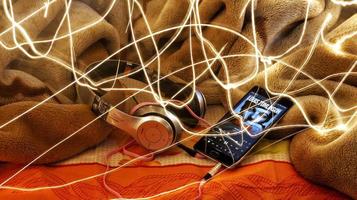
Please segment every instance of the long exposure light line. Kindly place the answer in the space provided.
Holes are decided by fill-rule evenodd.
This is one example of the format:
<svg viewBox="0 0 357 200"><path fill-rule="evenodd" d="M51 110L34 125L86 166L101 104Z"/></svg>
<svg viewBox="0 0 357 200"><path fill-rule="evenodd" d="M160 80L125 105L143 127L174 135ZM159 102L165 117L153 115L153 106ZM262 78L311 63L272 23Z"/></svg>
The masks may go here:
<svg viewBox="0 0 357 200"><path fill-rule="evenodd" d="M165 108L170 105L180 108L186 105L194 98L193 94L182 104L178 105L169 100L163 98L159 89L157 93L153 87L154 83L160 88L160 80L187 69L192 68L192 80L172 97L174 97L187 87L191 86L195 89L197 80L209 72L211 76L227 94L228 107L233 112L233 106L231 90L238 88L256 78L259 73L259 65L264 64L264 85L269 92L280 97L287 97L292 100L299 109L308 124L302 125L289 125L271 128L265 131L273 130L277 128L306 127L311 128L321 133L327 133L331 131L348 131L355 125L356 111L357 105L352 105L348 108L341 108L333 97L348 77L357 75L354 71L357 61L345 72L332 74L318 81L303 70L312 56L320 38L324 44L339 54L346 54L341 48L344 42L357 35L357 30L345 35L333 42L325 40L323 32L327 24L332 18L331 14L327 15L302 65L297 67L285 62L279 59L296 49L302 42L307 28L309 11L311 7L311 1L308 0L302 30L298 41L281 54L272 56L266 56L258 49L258 38L255 21L255 5L257 1L253 0L247 1L241 13L241 18L250 4L251 20L253 41L236 30L219 25L201 23L199 8L199 0L187 0L189 4L187 12L180 25L167 28L153 32L144 10L138 0L127 0L127 6L129 18L127 29L131 33L132 42L111 53L108 57L99 63L91 70L85 73L78 70L74 48L73 36L89 28L93 27L105 19L112 10L117 0L113 0L100 18L73 31L71 24L70 12L72 0L64 1L64 13L52 38L41 40L33 39L22 24L42 11L44 12L43 18L49 17L50 7L59 0L48 0L39 8L17 22L12 5L12 0L2 0L5 15L10 24L8 28L0 33L0 37L8 33L12 33L13 46L4 41L0 41L0 46L7 50L19 50L30 59L44 58L57 64L72 72L74 77L74 81L60 89L49 97L38 103L29 109L1 125L1 129L25 115L74 84L78 84L96 90L103 82L93 82L87 75L106 61L128 48L134 46L148 85L143 88L117 88L114 83L111 88L100 88L109 91L135 91L135 93L121 101L117 105L121 104L136 94L143 92L150 92L157 103L161 104ZM174 42L186 28L190 29L189 34L190 65L166 74L161 75L162 70L160 57ZM293 94L316 85L326 92L329 101L323 123L317 125L312 123L307 112L298 100L294 98ZM218 50L210 40L204 36L204 28L212 28L231 33L243 40L253 47L255 54L236 54L222 55L227 45L224 45ZM76 180L62 185L31 188L12 187L5 184L56 147L72 137L102 116L98 116L45 151L1 183L0 188L24 191L33 191L60 188L84 181L113 172L132 163L135 159L107 172ZM271 90L268 83L268 69L272 64L272 60L296 71L294 75L281 93ZM225 58L233 58L235 57L251 57L255 59L254 71L242 79L232 82L230 73ZM69 51L69 61L65 61L50 54L55 42L64 39L68 39ZM148 34L136 39L132 18L136 6L144 21ZM138 43L148 39L152 41L155 54L150 60L146 61L141 54ZM200 45L204 60L194 63L193 55L192 40L194 34ZM160 49L156 43L155 36L169 31L175 31L172 38ZM305 75L312 83L295 90L289 89L299 74ZM321 83L333 76L343 76L332 93ZM324 127L330 107L335 111L337 123L332 127ZM145 69L157 61L157 74L159 78L152 82ZM225 81L220 80L214 71L213 67L216 62L220 64L225 75ZM206 130L200 131L189 130L180 124L183 129L191 135L183 140L196 136L202 136ZM357 1L342 1L332 0L333 3L343 6L356 5ZM185 188L199 182L193 182L171 191L161 193L152 197L162 195ZM42 43L49 43L47 51L42 52L35 46ZM197 75L194 66L199 64L205 64L206 68ZM59 34L59 30L67 21L67 33ZM128 76L128 74L122 75L117 74L111 81L119 80ZM352 110L352 114L346 117L341 114ZM17 41L19 32L25 41ZM161 149L154 153L160 152L174 145ZM80 81L85 78L90 84ZM231 117L239 118L238 113ZM193 27L194 33L190 32ZM24 47L29 45L29 49ZM212 54L213 58L208 57Z"/></svg>

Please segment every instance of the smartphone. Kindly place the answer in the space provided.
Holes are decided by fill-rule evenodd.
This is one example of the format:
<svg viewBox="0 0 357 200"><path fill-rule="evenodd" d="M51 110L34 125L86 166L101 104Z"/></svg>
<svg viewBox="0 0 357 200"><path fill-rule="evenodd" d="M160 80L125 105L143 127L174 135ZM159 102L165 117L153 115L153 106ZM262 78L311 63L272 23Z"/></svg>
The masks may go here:
<svg viewBox="0 0 357 200"><path fill-rule="evenodd" d="M239 163L250 151L266 134L268 129L282 118L287 111L289 110L293 103L290 99L271 95L262 88L255 86L233 107L234 112L243 120L241 120L230 112L226 113L220 121L209 131L207 135L203 137L194 145L194 149L212 159L220 162L227 167L231 167ZM215 134L211 136L210 134Z"/></svg>

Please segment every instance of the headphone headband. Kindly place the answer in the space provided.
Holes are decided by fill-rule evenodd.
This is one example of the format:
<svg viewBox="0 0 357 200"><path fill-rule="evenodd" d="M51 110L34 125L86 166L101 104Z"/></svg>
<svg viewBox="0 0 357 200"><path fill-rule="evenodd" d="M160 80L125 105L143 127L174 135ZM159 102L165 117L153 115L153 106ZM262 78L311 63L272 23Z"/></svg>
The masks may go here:
<svg viewBox="0 0 357 200"><path fill-rule="evenodd" d="M111 79L124 74L125 70L129 67L131 71L136 72L127 77L148 84L145 74L143 70L145 71L153 84L153 88L157 88L157 82L160 81L160 90L165 96L169 98L175 95L175 100L184 101L188 99L192 94L193 90L191 87L187 87L181 91L180 90L186 85L182 83L177 83L169 78L170 77L159 80L157 74L152 70L147 68L143 69L140 65L131 62L119 60L108 60L104 62L98 61L93 63L88 66L85 72L89 72L88 77L91 81L96 82L105 82L109 85L112 85L113 81ZM104 95L107 92L101 89L94 86L88 82L86 83L98 89L94 91L87 87L78 85L77 90L81 102L87 104L92 105L94 101L96 95L100 97ZM190 103L189 106L196 115L200 117L204 117L206 108L206 101L203 94L198 90L194 91L194 97ZM191 126L197 126L198 121L185 111L185 109L180 109L169 106L169 109L173 110L182 120L186 125ZM180 92L176 94L179 90Z"/></svg>

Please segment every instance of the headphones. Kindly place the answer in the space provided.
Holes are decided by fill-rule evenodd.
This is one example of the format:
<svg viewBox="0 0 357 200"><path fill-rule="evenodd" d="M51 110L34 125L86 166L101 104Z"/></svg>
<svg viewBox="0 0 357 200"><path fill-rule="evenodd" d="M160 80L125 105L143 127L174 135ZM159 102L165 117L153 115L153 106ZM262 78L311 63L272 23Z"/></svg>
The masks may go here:
<svg viewBox="0 0 357 200"><path fill-rule="evenodd" d="M176 142L180 136L182 131L180 126L180 122L190 127L196 127L199 121L190 111L200 118L204 117L207 104L204 96L201 91L197 90L193 91L192 87L188 87L181 91L185 84L175 82L169 78L159 80L155 72L150 69L143 69L140 65L125 61L117 60L109 60L105 61L98 61L89 65L85 71L89 79L95 82L101 81L113 86L116 77L125 73L128 69L136 72L127 77L143 82L147 84L147 80L145 75L144 70L153 83L153 88L157 88L157 82L160 81L160 91L166 96L172 97L176 93L175 100L182 101L186 100L194 91L194 96L192 100L188 105L188 109L184 108L180 109L172 106L167 106L166 111L162 106L153 104L141 106L134 110L133 115L128 114L112 106L101 97L107 92L90 84L87 80L86 83L97 90L93 90L88 87L77 84L77 91L80 103L85 103L91 106L92 110L96 115L101 116L107 122L132 136L136 141L145 148L152 151L164 148Z"/></svg>

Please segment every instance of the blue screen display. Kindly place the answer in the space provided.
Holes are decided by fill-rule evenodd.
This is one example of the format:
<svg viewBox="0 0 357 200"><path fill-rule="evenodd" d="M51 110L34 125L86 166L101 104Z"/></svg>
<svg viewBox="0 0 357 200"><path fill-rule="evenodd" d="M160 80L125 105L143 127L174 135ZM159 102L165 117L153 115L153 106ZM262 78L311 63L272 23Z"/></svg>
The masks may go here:
<svg viewBox="0 0 357 200"><path fill-rule="evenodd" d="M260 133L264 130L272 125L287 109L286 107L280 104L276 104L274 101L276 100L270 100L265 97L260 95L253 92L250 92L235 109L234 111L243 118L244 125L250 129L249 132L254 135L256 135Z"/></svg>
<svg viewBox="0 0 357 200"><path fill-rule="evenodd" d="M246 95L243 98L239 103L239 104L235 106L234 111L237 115L241 116L243 123L244 127L248 130L249 134L243 129L242 130L240 120L236 118L230 114L226 115L217 126L212 129L215 131L224 134L228 134L234 140L238 142L238 144L242 144L243 140L254 140L253 138L257 137L262 134L264 130L265 130L271 126L289 109L282 105L275 102L277 100L272 100L255 92L251 92ZM243 137L246 133L248 136ZM228 120L226 119L231 118Z"/></svg>

